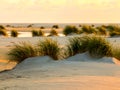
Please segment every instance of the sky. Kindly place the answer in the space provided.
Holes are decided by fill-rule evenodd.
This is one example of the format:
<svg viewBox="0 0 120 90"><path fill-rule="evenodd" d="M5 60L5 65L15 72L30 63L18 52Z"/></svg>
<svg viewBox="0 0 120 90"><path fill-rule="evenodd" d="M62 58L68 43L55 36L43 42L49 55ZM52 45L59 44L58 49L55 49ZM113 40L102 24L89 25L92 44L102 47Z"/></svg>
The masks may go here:
<svg viewBox="0 0 120 90"><path fill-rule="evenodd" d="M120 0L0 0L0 23L119 23L120 21Z"/></svg>

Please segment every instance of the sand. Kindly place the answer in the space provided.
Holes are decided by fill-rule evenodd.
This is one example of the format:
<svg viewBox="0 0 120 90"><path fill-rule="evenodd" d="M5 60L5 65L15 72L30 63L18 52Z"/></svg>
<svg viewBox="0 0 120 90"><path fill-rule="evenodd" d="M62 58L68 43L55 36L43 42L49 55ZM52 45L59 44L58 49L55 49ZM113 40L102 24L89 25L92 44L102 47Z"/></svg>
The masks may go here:
<svg viewBox="0 0 120 90"><path fill-rule="evenodd" d="M119 61L112 57L104 57L100 59L94 59L90 57L89 56L87 53L82 53L84 54L78 54L74 56L69 58L62 61L55 61L51 59L51 58L47 56L41 57L37 57L29 58L24 61L15 67L13 70L7 71L0 73L0 90L120 90L120 84L119 86L120 80L120 68ZM0 38L1 43L0 45L0 49L2 49L4 50L4 54L7 53L15 42L17 43L21 41L28 41L34 44L39 40L44 38L33 37L35 38L30 37L32 38ZM65 45L68 37L51 37L54 39L58 40L60 44ZM7 56L0 55L3 56L0 61L1 61L0 65L6 64L6 61L4 60L9 60L5 57ZM116 38L113 39L109 38L109 39L113 44L114 40L118 40L115 42L119 42L120 39Z"/></svg>

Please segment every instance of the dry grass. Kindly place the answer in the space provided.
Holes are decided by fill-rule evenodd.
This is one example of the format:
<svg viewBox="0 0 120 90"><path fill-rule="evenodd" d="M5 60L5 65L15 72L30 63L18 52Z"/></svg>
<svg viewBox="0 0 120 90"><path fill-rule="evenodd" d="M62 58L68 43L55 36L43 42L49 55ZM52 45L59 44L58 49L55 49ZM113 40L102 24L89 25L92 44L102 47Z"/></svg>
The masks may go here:
<svg viewBox="0 0 120 90"><path fill-rule="evenodd" d="M15 44L11 50L8 54L10 58L10 60L15 61L18 63L19 63L26 59L27 58L37 56L38 52L37 54L37 49L29 43L22 42L18 44Z"/></svg>

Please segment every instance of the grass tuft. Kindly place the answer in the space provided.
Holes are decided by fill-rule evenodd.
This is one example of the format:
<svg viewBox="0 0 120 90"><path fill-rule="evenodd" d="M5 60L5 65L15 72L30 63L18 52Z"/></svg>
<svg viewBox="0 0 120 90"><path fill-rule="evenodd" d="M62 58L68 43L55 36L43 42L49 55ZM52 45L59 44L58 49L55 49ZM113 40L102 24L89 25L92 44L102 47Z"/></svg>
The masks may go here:
<svg viewBox="0 0 120 90"><path fill-rule="evenodd" d="M38 36L39 36L39 32L36 30L32 30L32 35L33 37Z"/></svg>
<svg viewBox="0 0 120 90"><path fill-rule="evenodd" d="M69 44L67 46L68 50L67 48L68 57L71 56L72 56L79 53L83 53L87 51L88 51L91 57L96 58L100 58L104 56L111 56L112 52L111 54L111 46L109 42L105 40L105 38L100 37L96 36L92 35L94 36L88 36L78 37L70 38L69 40Z"/></svg>
<svg viewBox="0 0 120 90"><path fill-rule="evenodd" d="M58 36L58 32L56 30L52 29L50 32L50 35L48 36Z"/></svg>
<svg viewBox="0 0 120 90"><path fill-rule="evenodd" d="M40 55L46 56L47 55L51 57L55 60L58 60L59 58L60 46L59 48L58 42L48 38L44 39L46 40L40 41L38 43L38 47L39 55L42 56Z"/></svg>
<svg viewBox="0 0 120 90"><path fill-rule="evenodd" d="M79 33L79 31L77 27L73 26L66 26L63 31L63 32L64 35L68 35L72 33L80 34Z"/></svg>
<svg viewBox="0 0 120 90"><path fill-rule="evenodd" d="M91 56L96 58L100 58L106 56L111 56L112 52L111 54L111 47L110 43L106 40L104 39L106 38L95 36L90 36L92 37L87 37L89 38L88 45L88 51Z"/></svg>
<svg viewBox="0 0 120 90"><path fill-rule="evenodd" d="M32 35L33 37L40 36L44 36L45 35L43 31L42 30L36 31L38 30L32 30Z"/></svg>
<svg viewBox="0 0 120 90"><path fill-rule="evenodd" d="M81 28L83 33L90 34L96 34L96 29L94 27L87 25L83 25L82 28Z"/></svg>
<svg viewBox="0 0 120 90"><path fill-rule="evenodd" d="M8 36L7 32L6 31L2 29L1 31L0 29L0 35L7 36Z"/></svg>
<svg viewBox="0 0 120 90"><path fill-rule="evenodd" d="M37 56L37 51L35 47L34 47L29 43L22 42L18 44L15 44L11 50L8 54L10 56L10 60L16 61L18 63L22 62L24 59L31 57Z"/></svg>
<svg viewBox="0 0 120 90"><path fill-rule="evenodd" d="M18 36L18 32L16 30L12 30L11 33L12 38L13 37L17 37Z"/></svg>
<svg viewBox="0 0 120 90"><path fill-rule="evenodd" d="M87 50L87 43L88 43L86 39L88 38L75 37L74 38L70 38L69 40L69 44L67 46L68 49L67 50L68 56L72 56L76 54L86 52Z"/></svg>
<svg viewBox="0 0 120 90"><path fill-rule="evenodd" d="M38 31L38 36L44 36L46 34L41 30Z"/></svg>
<svg viewBox="0 0 120 90"><path fill-rule="evenodd" d="M112 48L112 57L114 57L119 60L120 60L120 45L113 45Z"/></svg>

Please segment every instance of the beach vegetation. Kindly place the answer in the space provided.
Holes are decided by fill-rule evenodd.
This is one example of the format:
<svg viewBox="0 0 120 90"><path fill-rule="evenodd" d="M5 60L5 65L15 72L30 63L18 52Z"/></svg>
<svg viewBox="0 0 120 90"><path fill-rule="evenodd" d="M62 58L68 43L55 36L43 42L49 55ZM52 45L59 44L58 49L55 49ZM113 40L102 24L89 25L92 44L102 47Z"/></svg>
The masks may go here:
<svg viewBox="0 0 120 90"><path fill-rule="evenodd" d="M84 37L72 37L74 38L70 38L69 41L68 45L67 46L67 51L66 51L68 56L72 56L79 53L83 53L87 51L88 39L90 38Z"/></svg>
<svg viewBox="0 0 120 90"><path fill-rule="evenodd" d="M11 50L8 54L10 58L10 60L15 61L18 63L19 63L26 59L26 58L33 57L37 56L38 55L37 48L36 50L35 46L32 45L32 44L24 42L20 42L22 43L14 44L14 45Z"/></svg>
<svg viewBox="0 0 120 90"><path fill-rule="evenodd" d="M88 36L89 39L87 47L88 49L89 54L93 57L98 58L104 57L105 56L109 56L107 57L111 56L112 52L111 54L111 45L105 38L97 36Z"/></svg>
<svg viewBox="0 0 120 90"><path fill-rule="evenodd" d="M38 47L39 55L42 56L47 56L45 55L49 56L55 60L58 60L59 58L60 48L57 41L53 40L49 38L46 38L46 39L42 41L40 40L37 45Z"/></svg>
<svg viewBox="0 0 120 90"><path fill-rule="evenodd" d="M9 35L7 33L6 30L2 30L4 29L0 30L0 35L7 36Z"/></svg>
<svg viewBox="0 0 120 90"><path fill-rule="evenodd" d="M38 31L38 36L44 36L46 34L41 30Z"/></svg>
<svg viewBox="0 0 120 90"><path fill-rule="evenodd" d="M45 27L43 26L41 26L40 29L45 29Z"/></svg>
<svg viewBox="0 0 120 90"><path fill-rule="evenodd" d="M120 60L120 45L118 44L113 44L112 47L112 57L116 58L116 59Z"/></svg>
<svg viewBox="0 0 120 90"><path fill-rule="evenodd" d="M50 32L50 35L48 36L58 36L58 32L54 29L53 28Z"/></svg>
<svg viewBox="0 0 120 90"><path fill-rule="evenodd" d="M6 28L2 25L0 25L0 30L3 29L4 29Z"/></svg>
<svg viewBox="0 0 120 90"><path fill-rule="evenodd" d="M53 25L52 28L58 29L60 27L57 25Z"/></svg>
<svg viewBox="0 0 120 90"><path fill-rule="evenodd" d="M66 26L63 31L64 36L65 35L69 35L73 33L78 34L79 34L79 31L77 27L73 26Z"/></svg>
<svg viewBox="0 0 120 90"><path fill-rule="evenodd" d="M32 35L33 37L38 36L39 36L39 32L36 30L32 30Z"/></svg>
<svg viewBox="0 0 120 90"><path fill-rule="evenodd" d="M17 37L19 33L15 30L12 30L11 33L12 38L13 37Z"/></svg>
<svg viewBox="0 0 120 90"><path fill-rule="evenodd" d="M107 35L107 29L105 27L101 26L99 27L97 27L97 31L98 29L97 34L100 35Z"/></svg>
<svg viewBox="0 0 120 90"><path fill-rule="evenodd" d="M87 25L83 25L81 29L83 33L88 34L96 34L96 29L94 27Z"/></svg>

